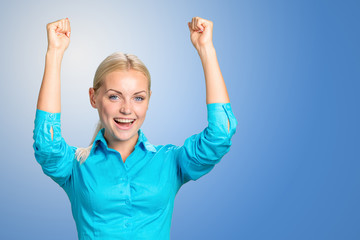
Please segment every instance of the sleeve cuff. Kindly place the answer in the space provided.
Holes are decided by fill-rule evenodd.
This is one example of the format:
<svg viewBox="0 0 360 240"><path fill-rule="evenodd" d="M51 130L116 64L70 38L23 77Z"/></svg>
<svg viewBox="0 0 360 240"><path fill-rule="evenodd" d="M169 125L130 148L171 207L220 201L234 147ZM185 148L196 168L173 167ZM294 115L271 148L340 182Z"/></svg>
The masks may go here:
<svg viewBox="0 0 360 240"><path fill-rule="evenodd" d="M34 123L34 140L38 139L41 135L44 139L54 141L59 140L61 137L61 123L60 121L61 113L53 113L41 110L40 109L36 109L36 111ZM53 128L53 138L51 138L50 129Z"/></svg>
<svg viewBox="0 0 360 240"><path fill-rule="evenodd" d="M38 109L36 109L36 119L40 120L41 119L48 121L52 121L57 122L55 121L60 121L61 114L60 112L58 113L53 113L45 111Z"/></svg>
<svg viewBox="0 0 360 240"><path fill-rule="evenodd" d="M207 104L208 120L209 123L227 123L228 118L227 117L226 111L231 111L231 107L230 103L210 103L212 104Z"/></svg>
<svg viewBox="0 0 360 240"><path fill-rule="evenodd" d="M231 104L229 103L210 103L212 104L207 104L208 118L209 128L213 129L221 130L227 132L231 136L235 133L237 124L238 123L232 111ZM229 125L230 123L230 127L229 129Z"/></svg>

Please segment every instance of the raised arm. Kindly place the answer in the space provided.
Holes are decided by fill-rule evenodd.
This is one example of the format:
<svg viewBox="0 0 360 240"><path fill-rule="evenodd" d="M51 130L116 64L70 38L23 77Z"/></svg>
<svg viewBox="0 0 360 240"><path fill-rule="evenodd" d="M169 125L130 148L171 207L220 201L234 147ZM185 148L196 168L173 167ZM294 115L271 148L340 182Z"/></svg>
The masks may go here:
<svg viewBox="0 0 360 240"><path fill-rule="evenodd" d="M45 67L44 74L38 98L37 109L53 113L61 112L61 92L60 76L61 68L61 64L64 53L68 46L70 42L70 21L66 18L47 24L48 47L45 60Z"/></svg>
<svg viewBox="0 0 360 240"><path fill-rule="evenodd" d="M220 70L219 64L217 58L215 49L212 41L213 25L211 21L198 17L194 17L191 22L188 22L190 33L191 40L199 55L201 60L204 71L206 86L206 104L215 103L228 103L230 102L228 94L224 80Z"/></svg>
<svg viewBox="0 0 360 240"><path fill-rule="evenodd" d="M213 22L197 17L195 17L188 24L190 32L191 40L201 59L204 71L206 86L206 98L208 118L208 126L200 133L193 135L186 139L183 146L176 148L175 154L177 162L179 179L180 186L190 180L196 180L210 171L230 149L232 137L236 131L237 121L232 111L228 94L224 80L221 73L216 54L212 41L212 36Z"/></svg>
<svg viewBox="0 0 360 240"><path fill-rule="evenodd" d="M66 184L70 178L72 171L73 162L75 154L75 148L68 145L63 138L61 134L60 113L61 109L60 100L60 75L61 63L63 55L70 42L70 26L68 18L47 24L48 46L46 56L44 76L39 94L35 118L33 136L34 142L33 146L36 160L41 165L43 172L51 178L62 187L71 186Z"/></svg>

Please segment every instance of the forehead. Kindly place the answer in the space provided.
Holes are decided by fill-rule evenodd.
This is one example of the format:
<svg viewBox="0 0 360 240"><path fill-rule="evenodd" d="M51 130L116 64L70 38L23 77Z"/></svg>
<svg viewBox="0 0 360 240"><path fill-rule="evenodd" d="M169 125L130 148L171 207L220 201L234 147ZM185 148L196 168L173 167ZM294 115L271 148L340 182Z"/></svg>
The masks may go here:
<svg viewBox="0 0 360 240"><path fill-rule="evenodd" d="M112 89L117 90L123 92L129 92L140 91L145 90L146 91L148 87L148 81L144 74L138 71L132 70L132 69L128 71L115 71L110 73L105 76L103 84L104 88L105 91L109 89Z"/></svg>

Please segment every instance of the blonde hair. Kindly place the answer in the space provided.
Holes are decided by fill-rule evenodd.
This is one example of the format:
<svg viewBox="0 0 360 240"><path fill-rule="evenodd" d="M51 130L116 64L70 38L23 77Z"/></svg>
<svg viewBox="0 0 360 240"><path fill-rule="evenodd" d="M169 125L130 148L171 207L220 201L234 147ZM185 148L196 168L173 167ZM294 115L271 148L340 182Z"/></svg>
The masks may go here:
<svg viewBox="0 0 360 240"><path fill-rule="evenodd" d="M125 54L121 52L115 52L103 60L98 67L95 74L93 82L93 87L96 95L100 87L102 86L105 76L110 73L116 71L124 71L135 70L140 72L144 74L148 80L148 90L150 93L151 85L151 77L149 72L144 63L136 56L132 54ZM82 164L86 160L89 155L95 139L98 133L103 127L101 121L99 120L92 139L89 146L85 148L78 148L75 153L77 160Z"/></svg>

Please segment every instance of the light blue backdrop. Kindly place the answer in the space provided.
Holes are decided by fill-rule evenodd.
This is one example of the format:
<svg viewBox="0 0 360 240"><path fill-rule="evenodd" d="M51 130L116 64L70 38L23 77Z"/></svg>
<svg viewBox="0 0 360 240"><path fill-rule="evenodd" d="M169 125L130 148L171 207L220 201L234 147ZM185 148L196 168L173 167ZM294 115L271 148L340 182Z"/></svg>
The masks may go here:
<svg viewBox="0 0 360 240"><path fill-rule="evenodd" d="M88 93L97 66L106 56L115 51L136 54L148 66L153 80L153 93L147 118L142 128L153 145L170 143L181 145L187 136L200 132L206 125L206 113L204 79L200 60L190 41L187 23L196 15L214 21L214 43L224 78L228 87L234 113L239 122L231 150L211 172L195 182L190 182L183 186L176 198L171 231L171 239L278 239L360 239L360 169L359 94L360 66L359 1L177 1L47 1L13 1L0 4L0 22L1 136L0 189L1 193L0 216L0 239L76 239L76 227L71 215L70 204L64 191L43 173L33 154L32 135L37 97L42 78L47 44L45 24L66 17L70 19L72 27L72 40L62 63L62 122L63 136L71 146L87 146L91 138L98 118L97 113L89 104Z"/></svg>

